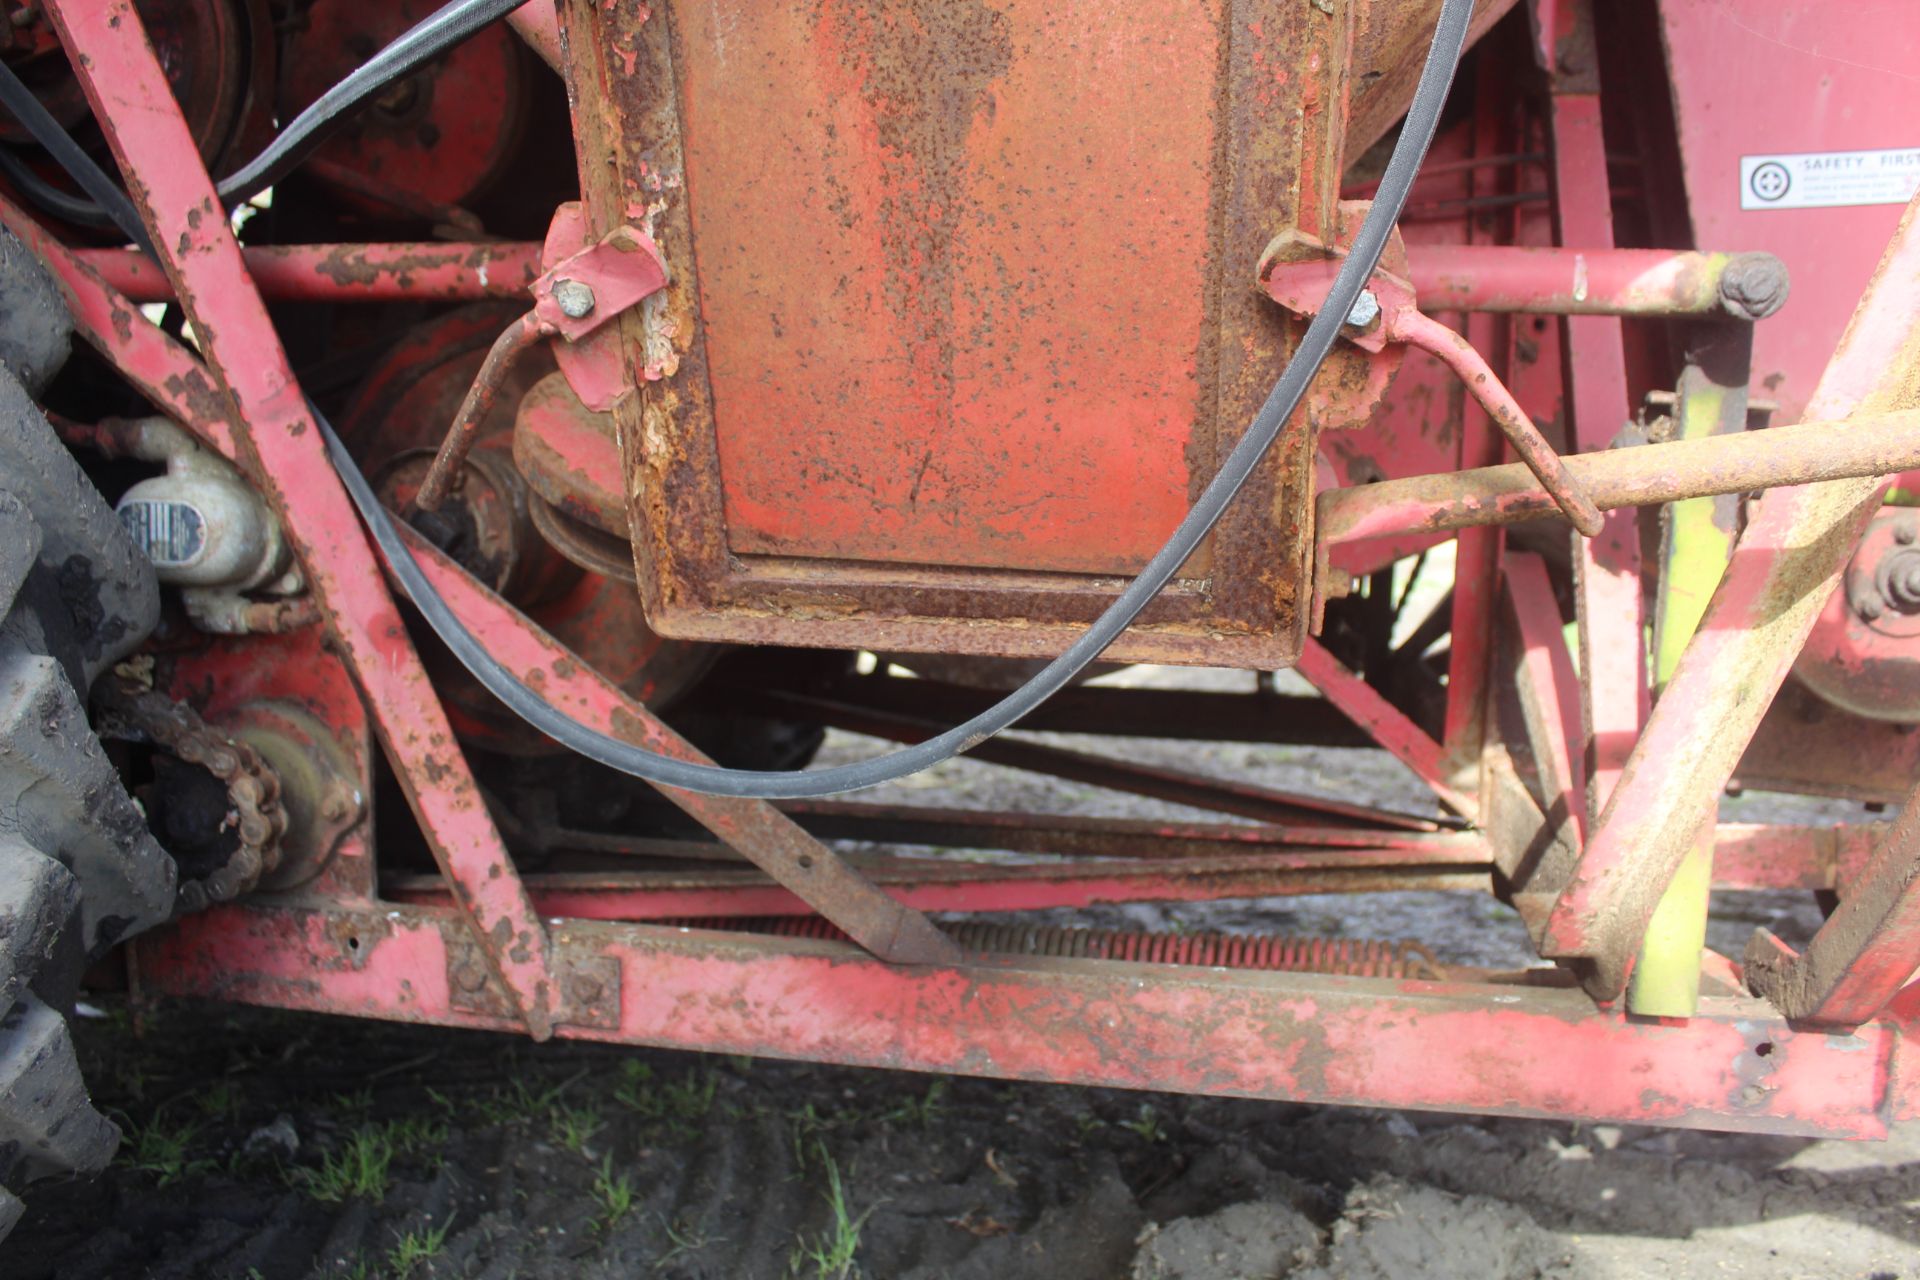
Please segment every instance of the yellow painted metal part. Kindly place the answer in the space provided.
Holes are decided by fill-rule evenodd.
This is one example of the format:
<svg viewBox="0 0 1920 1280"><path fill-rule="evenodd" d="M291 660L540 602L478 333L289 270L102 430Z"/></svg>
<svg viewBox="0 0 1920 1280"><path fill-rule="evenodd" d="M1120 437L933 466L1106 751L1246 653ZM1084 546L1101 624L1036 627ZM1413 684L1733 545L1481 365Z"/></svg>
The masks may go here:
<svg viewBox="0 0 1920 1280"><path fill-rule="evenodd" d="M1712 875L1713 825L1706 825L1654 911L1626 992L1628 1011L1638 1015L1687 1018L1696 1012ZM1671 677L1720 580L1735 540L1723 500L1710 497L1672 502L1665 514L1654 629L1652 678L1656 694ZM1726 389L1701 381L1683 395L1677 409L1676 438L1696 438L1714 433L1720 427Z"/></svg>

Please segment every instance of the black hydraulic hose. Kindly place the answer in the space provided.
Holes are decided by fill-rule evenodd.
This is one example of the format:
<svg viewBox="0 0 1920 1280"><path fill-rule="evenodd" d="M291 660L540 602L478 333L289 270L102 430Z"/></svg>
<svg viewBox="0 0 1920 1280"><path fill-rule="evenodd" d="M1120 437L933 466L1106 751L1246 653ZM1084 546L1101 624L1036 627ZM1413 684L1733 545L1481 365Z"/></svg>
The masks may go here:
<svg viewBox="0 0 1920 1280"><path fill-rule="evenodd" d="M93 200L72 196L49 186L14 155L0 150L0 169L30 197L59 215L77 223L118 227L132 243L152 254L146 230L128 196L81 148L4 61L0 59L0 104L33 135L55 160Z"/></svg>
<svg viewBox="0 0 1920 1280"><path fill-rule="evenodd" d="M651 752L583 725L549 703L490 655L434 589L356 464L318 408L307 401L340 477L396 578L429 625L472 675L516 714L563 746L610 768L658 784L709 794L772 799L814 797L858 790L901 778L939 764L1013 725L1068 683L1107 648L1178 571L1218 520L1294 412L1377 264L1431 141L1466 41L1473 0L1445 0L1408 114L1371 206L1328 295L1265 403L1202 494L1159 552L1092 625L1057 658L1000 702L943 734L866 761L815 771L746 771L694 764ZM131 238L141 228L122 226Z"/></svg>
<svg viewBox="0 0 1920 1280"><path fill-rule="evenodd" d="M256 158L217 184L222 203L232 206L253 197L298 165L345 119L376 94L431 59L521 6L528 0L452 0L388 44L299 113Z"/></svg>
<svg viewBox="0 0 1920 1280"><path fill-rule="evenodd" d="M299 113L257 157L216 184L221 203L228 208L242 204L296 168L344 121L376 94L425 63L521 6L528 0L452 0L393 40ZM92 199L69 195L47 185L10 154L0 151L0 170L31 199L63 219L80 225L127 228L115 207L128 198L94 166L90 166L109 190L99 190L57 151L55 158ZM58 125L9 68L0 61L0 102L51 151L55 150L27 113L39 113L48 124ZM62 130L63 146L85 156Z"/></svg>

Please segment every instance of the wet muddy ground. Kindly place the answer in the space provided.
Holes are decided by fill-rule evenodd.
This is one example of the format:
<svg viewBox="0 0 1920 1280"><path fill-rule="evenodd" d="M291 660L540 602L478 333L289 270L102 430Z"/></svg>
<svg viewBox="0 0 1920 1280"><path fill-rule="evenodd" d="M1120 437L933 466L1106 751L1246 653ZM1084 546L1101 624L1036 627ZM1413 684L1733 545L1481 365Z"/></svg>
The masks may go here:
<svg viewBox="0 0 1920 1280"><path fill-rule="evenodd" d="M78 1032L94 1094L128 1133L119 1162L94 1181L35 1188L25 1220L0 1250L0 1275L28 1278L212 1277L803 1277L1205 1280L1325 1277L1920 1277L1920 1126L1865 1145L1574 1124L1334 1109L821 1067L763 1060L561 1044L179 1002L135 1012L118 999L100 999ZM1509 910L1479 897L1386 894L1160 908L1113 907L1077 917L1088 924L1425 940L1444 963L1525 964L1525 936ZM1420 789L1379 753L1135 742L1126 753L1353 800L1422 809ZM1179 810L961 761L892 789L911 801L1145 816ZM1711 944L1736 956L1756 923L1802 938L1820 917L1800 895L1723 895ZM1729 818L1857 819L1859 810L1752 795L1729 804ZM837 736L828 755L843 760L879 747Z"/></svg>

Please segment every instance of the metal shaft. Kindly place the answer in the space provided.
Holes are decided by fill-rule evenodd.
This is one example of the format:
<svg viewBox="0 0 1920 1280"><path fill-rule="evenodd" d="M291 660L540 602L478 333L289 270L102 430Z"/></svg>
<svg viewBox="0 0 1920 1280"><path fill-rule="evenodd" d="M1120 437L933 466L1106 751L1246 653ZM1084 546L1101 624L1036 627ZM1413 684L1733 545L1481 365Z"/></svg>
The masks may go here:
<svg viewBox="0 0 1920 1280"><path fill-rule="evenodd" d="M1562 462L1602 509L1660 504L1690 498L1891 474L1920 467L1920 410L1902 410L1744 433L1568 456ZM1523 463L1418 477L1325 492L1318 497L1318 537L1325 543L1561 517L1559 507Z"/></svg>

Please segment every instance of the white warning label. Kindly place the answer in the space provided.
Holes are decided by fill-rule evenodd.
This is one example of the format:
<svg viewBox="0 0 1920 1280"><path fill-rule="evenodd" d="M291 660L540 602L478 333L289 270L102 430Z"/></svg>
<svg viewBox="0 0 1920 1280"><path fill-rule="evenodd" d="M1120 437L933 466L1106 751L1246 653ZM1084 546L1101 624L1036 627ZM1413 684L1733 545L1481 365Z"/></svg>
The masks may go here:
<svg viewBox="0 0 1920 1280"><path fill-rule="evenodd" d="M1743 156L1740 162L1740 207L1745 210L1808 208L1906 203L1920 186L1920 147L1903 149Z"/></svg>

